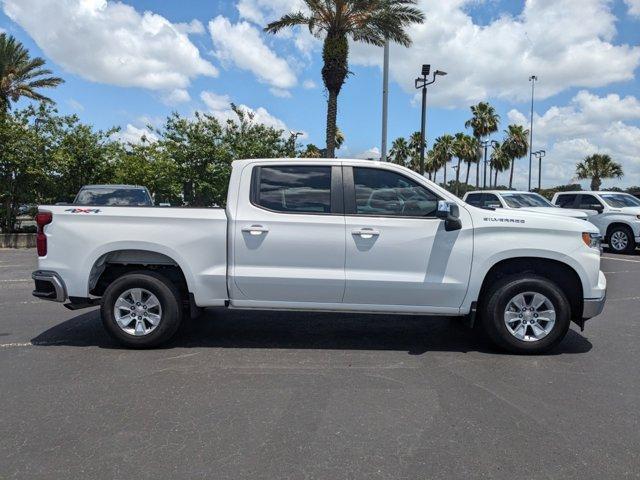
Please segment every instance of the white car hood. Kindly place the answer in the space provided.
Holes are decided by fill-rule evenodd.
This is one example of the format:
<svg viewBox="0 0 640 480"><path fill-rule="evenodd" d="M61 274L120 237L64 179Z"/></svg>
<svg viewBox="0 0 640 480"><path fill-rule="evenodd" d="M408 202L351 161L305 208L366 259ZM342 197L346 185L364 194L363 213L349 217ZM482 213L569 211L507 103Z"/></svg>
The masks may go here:
<svg viewBox="0 0 640 480"><path fill-rule="evenodd" d="M613 209L610 211L614 212L618 210L622 213L628 215L640 215L640 207L622 207L624 208L617 209Z"/></svg>
<svg viewBox="0 0 640 480"><path fill-rule="evenodd" d="M588 219L588 214L584 211L573 209L568 209L552 207L524 207L516 210L522 211L526 211L538 213L576 218L581 219ZM595 214L596 212L592 212Z"/></svg>

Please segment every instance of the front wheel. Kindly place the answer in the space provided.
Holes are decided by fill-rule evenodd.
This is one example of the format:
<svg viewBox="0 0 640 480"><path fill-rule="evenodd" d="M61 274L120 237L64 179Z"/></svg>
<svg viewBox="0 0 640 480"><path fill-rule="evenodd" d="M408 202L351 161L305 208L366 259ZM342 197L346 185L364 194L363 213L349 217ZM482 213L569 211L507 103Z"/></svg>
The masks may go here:
<svg viewBox="0 0 640 480"><path fill-rule="evenodd" d="M543 277L532 275L517 275L501 279L489 291L481 306L481 314L483 327L490 338L497 346L510 352L530 354L541 353L554 347L565 337L570 325L570 305L563 291L553 282Z"/></svg>
<svg viewBox="0 0 640 480"><path fill-rule="evenodd" d="M634 236L632 231L629 227L623 226L616 226L611 231L609 235L608 242L609 246L614 253L630 253L634 251L636 247Z"/></svg>
<svg viewBox="0 0 640 480"><path fill-rule="evenodd" d="M104 327L114 338L124 345L133 348L148 348L157 346L169 340L176 332L182 319L182 312L180 295L173 283L166 278L154 272L147 272L141 271L124 275L114 281L106 290L102 299L101 314Z"/></svg>

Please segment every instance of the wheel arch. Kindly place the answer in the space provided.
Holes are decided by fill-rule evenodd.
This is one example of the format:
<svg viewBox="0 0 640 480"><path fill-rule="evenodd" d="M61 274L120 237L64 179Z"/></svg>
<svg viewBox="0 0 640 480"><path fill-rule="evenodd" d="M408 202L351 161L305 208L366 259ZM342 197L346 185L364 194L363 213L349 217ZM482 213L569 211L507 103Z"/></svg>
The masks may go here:
<svg viewBox="0 0 640 480"><path fill-rule="evenodd" d="M515 257L501 260L493 264L484 277L476 299L479 304L484 300L486 292L494 282L506 276L522 273L531 273L545 278L557 284L564 291L571 306L571 318L575 320L581 319L584 304L583 285L579 274L571 265L556 259L533 257Z"/></svg>
<svg viewBox="0 0 640 480"><path fill-rule="evenodd" d="M88 292L92 295L101 296L109 285L116 279L127 273L142 270L150 270L161 274L169 279L177 286L181 293L186 295L191 291L189 279L178 261L166 254L153 250L138 248L120 248L103 253L92 263L88 277Z"/></svg>

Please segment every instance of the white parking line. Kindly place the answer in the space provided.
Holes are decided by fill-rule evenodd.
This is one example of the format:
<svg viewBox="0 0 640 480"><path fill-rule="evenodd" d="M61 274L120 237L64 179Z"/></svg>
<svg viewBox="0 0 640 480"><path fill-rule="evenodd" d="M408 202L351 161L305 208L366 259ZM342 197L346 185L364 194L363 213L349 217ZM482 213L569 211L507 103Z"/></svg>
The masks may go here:
<svg viewBox="0 0 640 480"><path fill-rule="evenodd" d="M31 282L34 280L30 279L6 279L4 280L0 280L0 283L22 283Z"/></svg>
<svg viewBox="0 0 640 480"><path fill-rule="evenodd" d="M634 263L640 263L640 260L635 260L620 258L606 256L602 256L603 259L607 259L612 260L629 262Z"/></svg>

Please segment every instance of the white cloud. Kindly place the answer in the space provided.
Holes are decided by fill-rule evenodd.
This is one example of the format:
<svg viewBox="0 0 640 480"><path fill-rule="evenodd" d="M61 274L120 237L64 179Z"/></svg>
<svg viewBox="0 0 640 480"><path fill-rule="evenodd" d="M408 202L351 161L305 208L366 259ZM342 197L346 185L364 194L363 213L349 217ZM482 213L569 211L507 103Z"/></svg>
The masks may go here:
<svg viewBox="0 0 640 480"><path fill-rule="evenodd" d="M626 3L628 7L628 11L630 15L635 16L640 18L640 0L625 0L625 4Z"/></svg>
<svg viewBox="0 0 640 480"><path fill-rule="evenodd" d="M181 23L175 24L176 29L182 33L187 34L205 34L205 28L201 21L195 19L188 23Z"/></svg>
<svg viewBox="0 0 640 480"><path fill-rule="evenodd" d="M247 22L240 22L233 25L226 17L219 16L209 22L209 31L214 44L214 53L222 62L234 64L238 68L252 72L257 77L259 81L281 90L289 89L297 84L296 76L285 59L280 57L265 44L258 29Z"/></svg>
<svg viewBox="0 0 640 480"><path fill-rule="evenodd" d="M284 14L293 11L299 11L305 8L304 0L239 0L236 6L238 10L240 17L259 25L266 25L268 22L280 17Z"/></svg>
<svg viewBox="0 0 640 480"><path fill-rule="evenodd" d="M310 79L308 79L304 81L302 85L304 89L314 89L317 87L316 83L312 80Z"/></svg>
<svg viewBox="0 0 640 480"><path fill-rule="evenodd" d="M231 98L227 95L220 95L207 91L203 91L200 96L203 102L207 108L209 113L222 122L229 120L237 120L238 117L231 107ZM252 116L255 123L259 123L286 132L290 132L287 126L283 121L272 115L263 107L259 107L255 109L242 104L236 106L242 111Z"/></svg>
<svg viewBox="0 0 640 480"><path fill-rule="evenodd" d="M622 97L612 94L601 97L586 91L581 91L565 106L553 106L542 115L534 115L534 149L546 149L547 155L543 160L543 181L547 184L569 183L573 179L576 163L588 155L595 153L606 153L622 164L625 175L619 183L623 185L640 185L640 127L625 122L635 122L640 120L640 101L634 96ZM508 114L508 122L522 124L529 128L529 120L525 114L516 110L511 110ZM525 179L528 171L528 160L523 160L518 163L520 170L527 166L527 171L519 171L518 179ZM537 178L537 168L533 178Z"/></svg>
<svg viewBox="0 0 640 480"><path fill-rule="evenodd" d="M371 148L366 150L355 155L355 158L362 159L370 159L379 160L381 156L381 153L378 147L373 147Z"/></svg>
<svg viewBox="0 0 640 480"><path fill-rule="evenodd" d="M271 94L277 97L282 98L291 98L291 93L287 90L280 89L274 88L270 88L269 90Z"/></svg>
<svg viewBox="0 0 640 480"><path fill-rule="evenodd" d="M163 95L162 100L166 105L172 106L187 102L191 100L191 98L187 90L183 89L175 89Z"/></svg>
<svg viewBox="0 0 640 480"><path fill-rule="evenodd" d="M158 139L157 135L148 129L146 128L140 128L135 126L131 124L127 124L124 130L122 130L114 135L114 137L125 143L139 144L142 143L143 139L150 143L156 142Z"/></svg>
<svg viewBox="0 0 640 480"><path fill-rule="evenodd" d="M4 0L3 7L5 14L25 29L47 56L67 70L92 81L126 87L140 87L163 92L169 92L187 88L192 78L200 75L217 76L218 72L212 64L202 58L199 51L184 32L184 26L175 25L162 16L148 11L141 14L132 7L123 3L104 0ZM191 23L189 29L197 29L197 24Z"/></svg>
<svg viewBox="0 0 640 480"><path fill-rule="evenodd" d="M419 4L426 16L425 24L412 26L409 30L414 45L407 49L394 44L391 48L390 74L407 92L414 93L413 81L421 64L427 61L435 68L449 72L430 91L430 102L443 106L462 106L491 97L512 100L526 100L530 92L529 76L534 73L540 78L536 88L538 98L546 98L571 87L597 87L634 78L634 71L640 64L640 46L614 45L616 19L611 10L611 2L607 0L527 0L521 13L517 16L503 15L485 25L475 24L465 8L472 0L420 0ZM382 49L360 44L352 45L352 62L359 65L382 66Z"/></svg>
<svg viewBox="0 0 640 480"><path fill-rule="evenodd" d="M78 101L72 98L67 100L67 103L72 110L79 112L83 112L85 109L84 105L83 105Z"/></svg>

